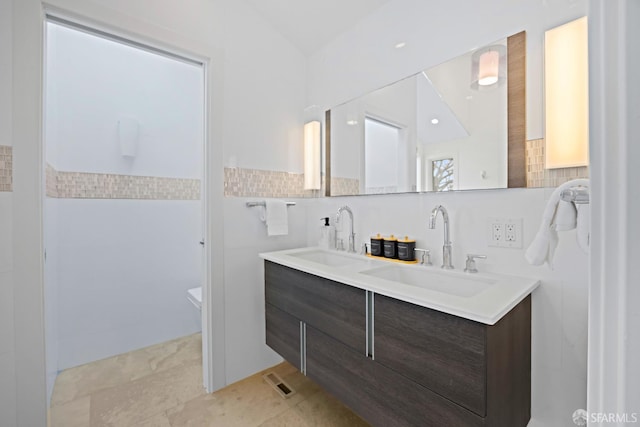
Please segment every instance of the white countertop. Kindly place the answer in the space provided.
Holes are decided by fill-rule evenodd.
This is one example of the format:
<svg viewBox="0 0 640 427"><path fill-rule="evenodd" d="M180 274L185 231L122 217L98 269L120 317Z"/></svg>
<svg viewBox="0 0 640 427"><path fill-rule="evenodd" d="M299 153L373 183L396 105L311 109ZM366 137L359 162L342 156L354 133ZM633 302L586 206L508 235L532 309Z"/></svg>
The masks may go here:
<svg viewBox="0 0 640 427"><path fill-rule="evenodd" d="M410 265L395 263L385 260L354 254L329 250L325 253L353 259L353 264L347 258L344 266L332 266L301 258L297 256L306 252L317 252L323 249L307 247L259 254L261 258L275 263L362 289L485 324L493 325L535 289L540 283L538 279L482 272L471 274L465 273L460 270L443 270L437 266ZM463 284L456 286L473 286L469 279L483 283L483 289L470 296L463 296L377 277L361 272L389 265L404 269L418 269L437 278L446 278L447 283L458 281Z"/></svg>

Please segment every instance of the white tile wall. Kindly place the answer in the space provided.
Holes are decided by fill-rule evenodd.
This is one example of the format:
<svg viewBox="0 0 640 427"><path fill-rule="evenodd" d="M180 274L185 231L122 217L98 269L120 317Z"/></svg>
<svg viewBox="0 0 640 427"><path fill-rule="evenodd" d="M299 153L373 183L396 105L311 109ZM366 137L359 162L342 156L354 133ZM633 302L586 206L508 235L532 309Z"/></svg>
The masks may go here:
<svg viewBox="0 0 640 427"><path fill-rule="evenodd" d="M50 401L58 371L58 330L59 308L58 299L58 260L59 256L58 243L58 199L54 198L46 197L44 203L44 246L46 254L44 269L44 313L45 343L47 398Z"/></svg>
<svg viewBox="0 0 640 427"><path fill-rule="evenodd" d="M13 287L12 272L0 272L0 355L8 354L13 352L14 332L14 324ZM0 382L0 388L3 386Z"/></svg>
<svg viewBox="0 0 640 427"><path fill-rule="evenodd" d="M198 201L62 199L57 199L58 208L58 274L57 293L59 369L63 369L193 333L200 330L201 325L186 297L188 288L200 286L202 262L201 235L201 205Z"/></svg>
<svg viewBox="0 0 640 427"><path fill-rule="evenodd" d="M5 192L0 192L0 424L4 427L14 427L17 421L16 416L15 350L14 337L14 299L12 271L13 267L12 240L13 194ZM1 1L0 6L0 145L8 146L12 145L13 114L12 109L12 1Z"/></svg>
<svg viewBox="0 0 640 427"><path fill-rule="evenodd" d="M260 208L247 208L245 202L259 199L235 198L225 198L224 208L225 226L224 242L225 248L224 262L226 335L227 355L227 382L231 383L267 367L279 362L281 358L265 345L263 260L258 257L258 253L297 247L306 246L307 223L306 199L285 199L296 201L297 205L288 208L289 224L289 235L283 236L267 237L265 224L259 220Z"/></svg>
<svg viewBox="0 0 640 427"><path fill-rule="evenodd" d="M16 408L16 401L15 384L16 378L14 365L15 364L13 351L9 353L0 354L0 424L4 427L15 427L17 424L15 406Z"/></svg>
<svg viewBox="0 0 640 427"><path fill-rule="evenodd" d="M0 192L0 272L6 272L11 270L13 262L12 233L12 220L13 216L12 207L12 193L8 193Z"/></svg>

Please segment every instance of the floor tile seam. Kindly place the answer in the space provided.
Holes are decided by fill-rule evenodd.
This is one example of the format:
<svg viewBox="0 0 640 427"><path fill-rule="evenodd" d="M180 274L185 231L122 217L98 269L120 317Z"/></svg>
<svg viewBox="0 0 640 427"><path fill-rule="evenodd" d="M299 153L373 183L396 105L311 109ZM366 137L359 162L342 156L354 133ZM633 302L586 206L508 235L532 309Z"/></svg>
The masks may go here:
<svg viewBox="0 0 640 427"><path fill-rule="evenodd" d="M264 421L255 427L261 427L273 420L283 415L287 412L291 411L297 415L298 415L301 420L303 421L304 425L298 427L311 427L309 423L307 423L307 420L302 416L300 412L295 410L296 405L287 407L286 410Z"/></svg>
<svg viewBox="0 0 640 427"><path fill-rule="evenodd" d="M171 423L167 414L167 410L166 409L154 414L128 427L135 427L148 421L160 415L163 415L166 419L170 426L172 424ZM94 426L89 426L92 427Z"/></svg>
<svg viewBox="0 0 640 427"><path fill-rule="evenodd" d="M165 415L170 422L168 414L169 410L179 406L184 405L188 402L201 396L201 394L197 395L193 395L190 399L184 400L184 402L182 398L176 398L177 404L174 406L169 408L165 408L158 412L143 420L138 423L139 424L161 413L165 413ZM94 427L93 423L91 423L91 405L94 400L101 400L94 395L105 392L112 389L123 386L119 385L120 386L109 387L89 394L90 401L90 411L89 409L91 427ZM144 379L148 379L149 375L145 378L143 378L131 381L126 385L132 385L135 383ZM163 387L171 387L174 383L167 383L163 381ZM169 370L176 370L179 368L185 368L182 366L177 366ZM178 376L175 381L181 381L179 380L183 377ZM156 374L159 375L167 371L163 371ZM204 393L204 388L202 388L202 392Z"/></svg>
<svg viewBox="0 0 640 427"><path fill-rule="evenodd" d="M306 421L306 417L308 416L308 412L303 409L301 405L307 401L319 395L320 394L327 394L327 392L320 388L308 396L292 407L300 417ZM331 396L333 395L328 394Z"/></svg>
<svg viewBox="0 0 640 427"><path fill-rule="evenodd" d="M250 427L259 427L265 423L269 420L273 418L278 417L282 415L287 412L287 411L292 409L292 407L285 404L285 405L282 406L282 410L280 411L272 417L259 423L257 423L253 426Z"/></svg>
<svg viewBox="0 0 640 427"><path fill-rule="evenodd" d="M180 364L167 369L152 372L147 375L142 376L133 380L126 381L126 382L96 390L92 391L89 395L93 395L107 391L116 388L124 386L132 385L151 378L151 377L161 375L173 371L183 370L191 366L196 366L199 364L191 363L180 363ZM176 381L178 381L182 378L178 377Z"/></svg>
<svg viewBox="0 0 640 427"><path fill-rule="evenodd" d="M191 361L183 361L173 366L167 368L151 370L147 373L141 376L134 379L127 381L129 382L133 382L155 375L164 373L173 370L177 368L181 368L183 369L193 365L197 366L201 366L203 362L199 361L189 360Z"/></svg>

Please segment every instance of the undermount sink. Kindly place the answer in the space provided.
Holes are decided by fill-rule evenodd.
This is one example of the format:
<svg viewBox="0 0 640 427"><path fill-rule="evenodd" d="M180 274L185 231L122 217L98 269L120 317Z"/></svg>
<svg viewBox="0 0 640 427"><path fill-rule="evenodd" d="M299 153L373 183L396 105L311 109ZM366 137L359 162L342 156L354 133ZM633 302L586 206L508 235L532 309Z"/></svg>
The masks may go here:
<svg viewBox="0 0 640 427"><path fill-rule="evenodd" d="M367 262L364 260L360 260L348 255L330 252L322 250L313 250L291 254L289 256L327 266L338 267L363 263Z"/></svg>
<svg viewBox="0 0 640 427"><path fill-rule="evenodd" d="M480 277L472 277L456 273L447 272L447 273L435 271L432 269L422 269L418 267L388 266L384 266L360 272L363 274L383 279L438 292L445 293L461 297L472 297L493 286L497 281Z"/></svg>

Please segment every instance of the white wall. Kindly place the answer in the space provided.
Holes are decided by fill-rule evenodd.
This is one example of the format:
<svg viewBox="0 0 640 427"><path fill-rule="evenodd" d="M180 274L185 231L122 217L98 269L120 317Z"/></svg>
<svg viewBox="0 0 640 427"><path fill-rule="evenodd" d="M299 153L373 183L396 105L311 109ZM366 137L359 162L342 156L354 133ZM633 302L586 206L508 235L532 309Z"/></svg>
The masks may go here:
<svg viewBox="0 0 640 427"><path fill-rule="evenodd" d="M207 160L212 170L207 181L210 204L207 240L216 243L223 234L222 164L229 156L236 155L238 166L295 171L301 170L302 156L300 145L305 93L306 62L305 57L242 2L219 0L208 2L189 0L177 4L171 1L127 0L107 1L55 0L47 4L86 18L101 28L177 50L191 52L209 60L207 80L210 96L206 102L211 112L207 125L209 141ZM18 379L16 392L8 388L6 403L19 396L17 411L21 426L44 425L45 401L42 313L42 272L38 199L38 187L41 153L39 136L41 32L40 0L14 0L14 53L13 69L20 77L16 81L23 96L13 101L15 139L19 141L17 148L20 158L15 164L14 179L18 183L14 196L14 229L15 289L20 290L13 299L21 310L15 330L22 334L16 345ZM211 269L212 292L204 297L204 304L212 307L207 322L213 343L203 343L212 356L204 371L213 388L224 386L228 379L247 375L273 362L273 356L258 357L255 365L247 366L236 363L236 352L225 355L225 341L232 343L250 333L261 333L261 323L236 319L232 308L226 311L221 302L256 286L231 277L222 282L224 262L244 262L246 258L239 255L225 259L222 246L213 244L206 248ZM258 354L264 354L264 343L251 340L249 347ZM255 258L250 267L260 268L260 262ZM12 376L13 365L7 362L7 373ZM234 321L238 322L235 330L229 327Z"/></svg>
<svg viewBox="0 0 640 427"><path fill-rule="evenodd" d="M58 325L59 369L63 369L172 339L199 331L201 326L198 312L187 300L187 289L200 286L201 280L201 210L199 201L58 199Z"/></svg>
<svg viewBox="0 0 640 427"><path fill-rule="evenodd" d="M543 281L533 297L532 426L564 426L570 424L573 411L586 406L587 314L587 257L577 247L573 233L565 233L556 254L556 270L527 266L523 256L525 248L532 240L550 190L528 190L524 189L441 194L353 197L317 201L309 209L309 243L316 243L315 219L330 214L346 203L354 209L359 245L363 242L362 238L377 233L415 236L419 246L426 246L436 253L436 262L441 261L442 225L434 231L427 230L427 219L431 208L441 203L448 208L452 219L452 239L454 246L454 266L463 268L465 253L487 253L489 260L478 263L481 269L538 277ZM422 2L418 0L398 0L383 5L350 31L344 33L309 58L309 104L321 105L328 108L478 47L522 30L527 30L527 139L543 137L542 70L542 46L544 30L586 14L587 1L555 2L493 0L488 2ZM489 217L524 218L524 249L500 249L487 247L487 221ZM398 41L407 42L406 47L400 50L393 48Z"/></svg>
<svg viewBox="0 0 640 427"><path fill-rule="evenodd" d="M635 192L634 183L640 182L640 168L636 167L640 159L640 148L636 142L636 136L640 134L640 85L634 77L640 75L640 28L636 25L640 18L640 6L637 2L627 1L628 12L626 16L625 28L628 32L626 39L629 43L625 50L625 57L628 58L626 75L628 87L627 109L628 117L627 129L628 143L628 174L625 181L631 184L628 187L631 198L631 207L628 218L629 236L626 249L630 262L627 268L628 284L640 283L640 265L636 261L640 256L640 225L636 220L640 214L640 200L634 197ZM626 318L627 328L631 332L626 354L628 378L640 378L640 311L637 307L640 303L640 286L629 286L626 304ZM625 390L626 406L628 410L636 410L640 415L640 383L636 381L627 381Z"/></svg>
<svg viewBox="0 0 640 427"><path fill-rule="evenodd" d="M0 192L0 425L9 427L16 426L16 385L15 364L13 286L13 267L12 194L7 192ZM12 146L12 140L12 2L3 0L0 4L0 145Z"/></svg>
<svg viewBox="0 0 640 427"><path fill-rule="evenodd" d="M201 203L197 200L145 200L47 199L45 206L45 291L46 324L51 330L47 335L48 371L61 370L197 332L201 328L197 311L186 299L188 288L201 286L202 232ZM201 179L203 159L203 71L201 67L161 56L55 24L47 24L46 143L47 160L58 170L65 171ZM123 157L118 139L118 120L131 117L140 125L136 157Z"/></svg>
<svg viewBox="0 0 640 427"><path fill-rule="evenodd" d="M303 55L261 18L259 14L242 2L221 0L204 4L198 1L176 6L170 1L160 6L147 0L131 1L99 1L90 7L73 0L60 0L55 3L76 11L89 13L93 18L111 21L112 14L116 13L118 25L125 25L132 16L140 16L140 11L144 11L145 20L169 30L169 36L177 40L194 40L216 47L211 51L212 65L221 71L217 76L216 87L209 87L213 97L213 123L208 123L217 136L211 143L223 147L222 159L226 162L230 156L235 156L239 167L301 172L302 162L301 140L304 108L306 63ZM264 320L256 299L262 298L261 283L247 280L247 273L259 278L262 265L257 255L260 240L271 250L299 245L297 240L273 239L257 240L256 235L241 234L242 240L224 230L224 269L221 255L212 260L214 272L224 270L224 297L227 309L213 315L224 314L224 318L215 322L215 326L225 325L226 351L225 384L244 377L269 366L279 359L264 344ZM258 221L256 217L247 215L256 213L234 199L225 199L212 205L212 215L224 214L225 230L237 221L240 229L245 231L249 224ZM212 234L209 241L218 248L220 244L222 232ZM264 231L264 227L258 223L258 230ZM218 191L218 187L211 187L212 192ZM244 245L242 250L231 249ZM222 268L216 269L216 262ZM221 221L216 225L222 227Z"/></svg>
<svg viewBox="0 0 640 427"><path fill-rule="evenodd" d="M226 14L224 24L225 59L224 126L224 161L227 166L231 157L236 157L237 167L302 173L302 145L306 84L306 59L294 46L278 33L252 8L246 5L244 1L218 0L217 3L224 4Z"/></svg>
<svg viewBox="0 0 640 427"><path fill-rule="evenodd" d="M542 56L544 31L567 21L586 14L587 4L586 0L568 1L561 0L543 2L531 0L515 2L504 0L493 0L482 2L426 2L418 0L394 0L383 5L349 31L342 34L310 57L309 62L309 91L308 101L329 108L462 54L474 48L486 45L523 30L527 30L527 140L543 137L542 80ZM400 40L408 44L400 50L394 47Z"/></svg>
<svg viewBox="0 0 640 427"><path fill-rule="evenodd" d="M47 160L58 170L67 171L201 179L202 173L204 78L202 67L176 60L55 24L47 24L47 52L46 119ZM139 141L136 158L122 157L118 135L118 121L122 118L134 119L139 125Z"/></svg>
<svg viewBox="0 0 640 427"><path fill-rule="evenodd" d="M640 416L640 326L639 306L640 302L640 267L638 260L640 249L640 229L637 219L640 214L637 186L640 176L638 165L640 160L637 136L640 129L640 86L636 77L640 71L639 45L640 35L637 23L640 18L640 3L632 0L609 2L591 0L589 21L590 61L590 150L592 181L591 227L592 245L589 267L591 272L589 311L589 378L588 411L595 416L589 425L599 427L613 424L596 416L614 413L634 421L624 425L636 424Z"/></svg>
<svg viewBox="0 0 640 427"><path fill-rule="evenodd" d="M225 164L231 156L236 157L238 167L297 172L302 170L302 138L306 85L306 59L302 54L260 17L258 13L243 2L229 0L224 2L226 9L225 30L224 157ZM290 220L290 232L288 237L267 237L264 225L259 222L257 209L247 209L244 198L225 198L223 203L224 217L224 287L226 343L226 382L231 383L276 363L281 359L266 346L264 334L264 290L261 259L256 255L260 252L300 246L304 244L304 201L300 200L298 206L289 208ZM219 244L219 236L215 236L214 244Z"/></svg>
<svg viewBox="0 0 640 427"><path fill-rule="evenodd" d="M265 224L259 220L260 208L246 208L245 201L257 199L231 198L225 200L224 208L225 220L224 242L225 248L225 295L227 338L227 381L231 383L283 360L265 344L264 291L264 283L263 260L258 257L258 253L306 246L308 217L306 206L311 202L307 199L296 199L297 205L288 207L289 225L289 235L283 236L267 237ZM311 223L320 225L320 220Z"/></svg>
<svg viewBox="0 0 640 427"><path fill-rule="evenodd" d="M46 256L44 268L44 305L46 373L47 398L50 402L58 372L62 369L59 364L59 284L59 252L58 207L59 203L57 198L46 198L43 206L44 210L43 217L44 224L43 229L43 241L46 252Z"/></svg>

